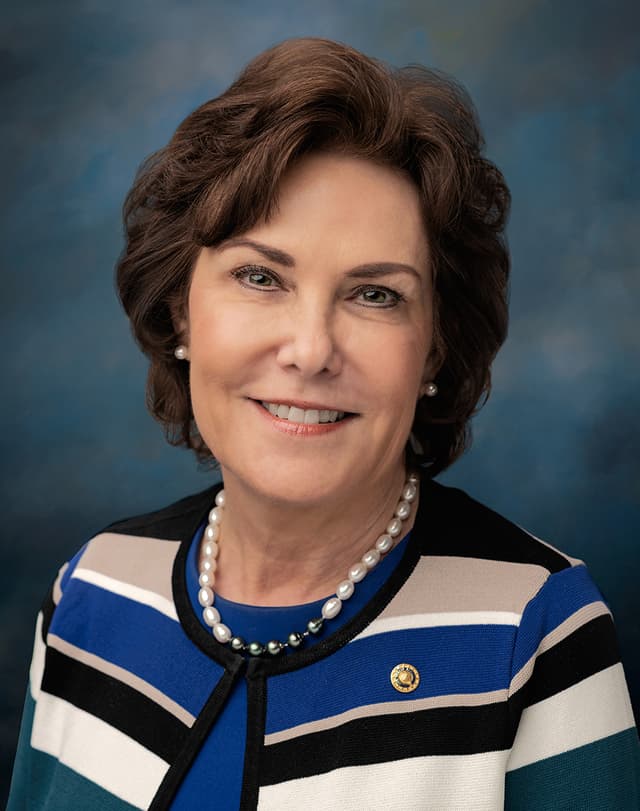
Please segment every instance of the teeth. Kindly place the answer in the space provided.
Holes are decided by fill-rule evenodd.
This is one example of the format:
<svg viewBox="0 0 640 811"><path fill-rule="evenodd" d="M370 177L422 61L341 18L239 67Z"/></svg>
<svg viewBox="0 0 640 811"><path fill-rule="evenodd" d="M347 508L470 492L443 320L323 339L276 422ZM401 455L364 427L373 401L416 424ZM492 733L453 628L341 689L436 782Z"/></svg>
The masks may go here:
<svg viewBox="0 0 640 811"><path fill-rule="evenodd" d="M281 419L286 419L293 422L307 424L313 424L334 422L345 417L345 413L334 410L320 410L312 409L306 410L296 407L291 407L283 404L263 402L260 403L273 415Z"/></svg>

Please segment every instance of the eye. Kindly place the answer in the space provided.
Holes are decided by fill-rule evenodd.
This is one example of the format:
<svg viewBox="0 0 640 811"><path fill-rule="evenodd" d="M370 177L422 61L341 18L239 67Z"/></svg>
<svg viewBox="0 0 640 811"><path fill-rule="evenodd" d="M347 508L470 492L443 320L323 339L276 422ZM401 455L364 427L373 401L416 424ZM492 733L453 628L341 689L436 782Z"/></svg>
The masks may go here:
<svg viewBox="0 0 640 811"><path fill-rule="evenodd" d="M388 308L393 307L405 300L404 296L400 293L389 288L383 287L365 287L359 288L355 291L355 296L360 297L365 306L369 306L379 308Z"/></svg>
<svg viewBox="0 0 640 811"><path fill-rule="evenodd" d="M239 268L232 271L231 275L242 283L244 286L255 289L261 289L274 288L281 283L277 276L272 272L265 268L260 266L251 265Z"/></svg>

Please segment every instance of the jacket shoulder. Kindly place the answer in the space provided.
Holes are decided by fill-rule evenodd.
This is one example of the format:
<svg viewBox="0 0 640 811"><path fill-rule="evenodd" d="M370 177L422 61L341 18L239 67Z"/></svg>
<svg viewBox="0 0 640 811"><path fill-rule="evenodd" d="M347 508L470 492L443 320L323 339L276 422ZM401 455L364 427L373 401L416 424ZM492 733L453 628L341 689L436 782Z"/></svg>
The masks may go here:
<svg viewBox="0 0 640 811"><path fill-rule="evenodd" d="M425 521L423 531L425 554L450 555L541 566L550 574L582 564L581 560L570 556L554 546L542 540L460 489L432 481L427 488L424 507Z"/></svg>
<svg viewBox="0 0 640 811"><path fill-rule="evenodd" d="M196 526L205 516L214 503L216 493L223 485L219 483L199 492L183 498L165 507L146 513L118 520L106 526L96 534L111 533L135 536L149 536L170 540L182 540L191 527L195 530Z"/></svg>

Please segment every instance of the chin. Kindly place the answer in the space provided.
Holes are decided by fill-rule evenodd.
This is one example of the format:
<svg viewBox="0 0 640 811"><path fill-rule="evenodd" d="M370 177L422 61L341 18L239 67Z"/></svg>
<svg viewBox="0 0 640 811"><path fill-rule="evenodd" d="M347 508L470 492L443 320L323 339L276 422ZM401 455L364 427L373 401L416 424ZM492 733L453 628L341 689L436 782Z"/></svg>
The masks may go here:
<svg viewBox="0 0 640 811"><path fill-rule="evenodd" d="M310 465L307 460L302 459L294 462L274 461L272 465L264 462L251 470L241 470L237 467L226 467L221 463L224 480L234 479L242 486L250 489L263 498L293 505L311 505L344 493L346 484L335 465L331 466Z"/></svg>

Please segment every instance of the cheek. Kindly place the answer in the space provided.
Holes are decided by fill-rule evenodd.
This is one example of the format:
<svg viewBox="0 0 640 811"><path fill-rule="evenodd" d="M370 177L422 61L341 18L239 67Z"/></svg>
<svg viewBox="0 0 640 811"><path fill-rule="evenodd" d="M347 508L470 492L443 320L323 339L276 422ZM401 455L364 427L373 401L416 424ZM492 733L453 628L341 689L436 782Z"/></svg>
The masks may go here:
<svg viewBox="0 0 640 811"><path fill-rule="evenodd" d="M213 306L208 299L193 307L190 316L190 353L192 366L199 368L204 374L214 374L239 363L239 359L251 352L251 337L254 333L248 319L242 317L242 313L238 313L236 308L225 306Z"/></svg>
<svg viewBox="0 0 640 811"><path fill-rule="evenodd" d="M418 391L422 378L429 349L428 342L418 335L418 330L412 330L404 335L379 335L375 341L368 342L366 353L366 373L370 380L376 380L380 392L395 402L404 402L411 401Z"/></svg>

